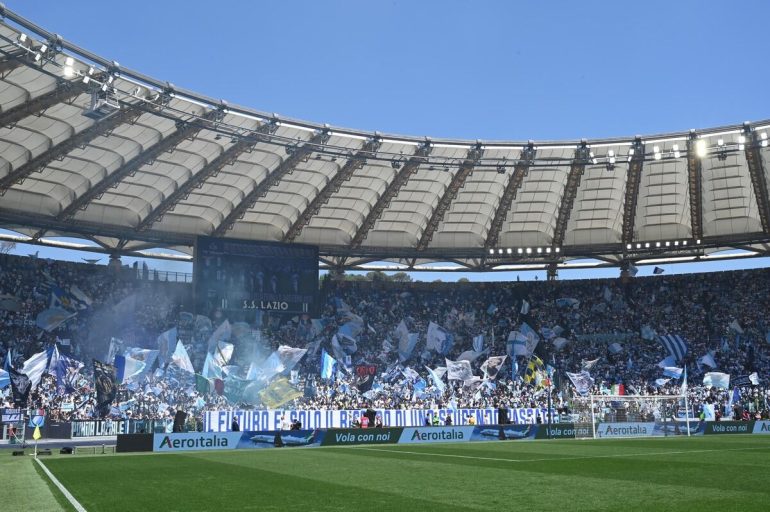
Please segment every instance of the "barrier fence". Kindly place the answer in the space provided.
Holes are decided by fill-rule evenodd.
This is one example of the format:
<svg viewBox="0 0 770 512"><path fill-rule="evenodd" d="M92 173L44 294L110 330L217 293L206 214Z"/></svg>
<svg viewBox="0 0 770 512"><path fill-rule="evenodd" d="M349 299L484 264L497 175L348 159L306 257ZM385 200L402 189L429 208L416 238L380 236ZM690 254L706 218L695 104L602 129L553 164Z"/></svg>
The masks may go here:
<svg viewBox="0 0 770 512"><path fill-rule="evenodd" d="M482 425L366 428L315 429L297 430L267 430L236 432L207 432L139 434L118 435L117 452L134 451L175 452L183 451L257 449L282 447L350 446L368 444L418 444L491 441L511 442L541 439L574 439L593 434L591 425L568 423L560 423L551 425L533 424ZM722 422L700 422L693 435L739 434L743 435L770 434L770 421L756 421L740 422L726 421ZM660 430L655 423L624 424L602 423L596 429L603 429L602 438L619 437L646 437L687 435L685 430Z"/></svg>

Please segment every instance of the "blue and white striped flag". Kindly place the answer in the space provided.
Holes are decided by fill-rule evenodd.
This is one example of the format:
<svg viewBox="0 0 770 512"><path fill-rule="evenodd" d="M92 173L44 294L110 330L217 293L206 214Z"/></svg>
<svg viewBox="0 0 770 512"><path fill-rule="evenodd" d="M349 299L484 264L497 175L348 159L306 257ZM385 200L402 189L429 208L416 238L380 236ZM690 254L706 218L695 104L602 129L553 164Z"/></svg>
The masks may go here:
<svg viewBox="0 0 770 512"><path fill-rule="evenodd" d="M685 341L678 335L671 334L667 335L660 335L659 340L673 357L678 361L683 359L687 352L687 346Z"/></svg>
<svg viewBox="0 0 770 512"><path fill-rule="evenodd" d="M676 379L681 379L683 372L683 368L675 367L665 367L663 371L663 376L670 377Z"/></svg>

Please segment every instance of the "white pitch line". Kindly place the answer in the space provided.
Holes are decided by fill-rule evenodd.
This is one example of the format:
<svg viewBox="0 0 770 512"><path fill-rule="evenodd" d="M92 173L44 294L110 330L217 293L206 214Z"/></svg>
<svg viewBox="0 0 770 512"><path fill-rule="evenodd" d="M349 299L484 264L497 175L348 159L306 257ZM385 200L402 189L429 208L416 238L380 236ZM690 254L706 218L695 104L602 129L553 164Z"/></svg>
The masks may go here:
<svg viewBox="0 0 770 512"><path fill-rule="evenodd" d="M696 450L656 452L629 454L623 454L569 457L538 458L530 459L515 459L484 457L464 455L421 452L376 448L354 447L349 447L355 450L376 451L380 452L409 454L430 456L456 458L494 461L519 463L524 462L538 462L576 460L584 460L608 458L642 457L647 456L716 452L756 450L765 450L753 447L748 448Z"/></svg>
<svg viewBox="0 0 770 512"><path fill-rule="evenodd" d="M40 460L36 458L35 460L54 484L70 503L74 507L77 512L86 512L86 510L49 470Z"/></svg>

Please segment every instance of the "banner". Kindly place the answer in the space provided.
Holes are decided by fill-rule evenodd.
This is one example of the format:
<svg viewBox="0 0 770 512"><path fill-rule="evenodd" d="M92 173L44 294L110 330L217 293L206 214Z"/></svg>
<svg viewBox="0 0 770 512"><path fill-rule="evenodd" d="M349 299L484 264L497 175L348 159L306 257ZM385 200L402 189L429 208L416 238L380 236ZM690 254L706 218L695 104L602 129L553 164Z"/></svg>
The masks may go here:
<svg viewBox="0 0 770 512"><path fill-rule="evenodd" d="M233 419L237 419L243 431L279 430L281 426L281 415L291 422L299 422L304 429L351 428L355 422L360 420L365 411L361 410L319 410L269 409L267 410L229 410L207 411L203 412L203 430L207 432L224 432L229 430ZM453 426L463 426L468 424L469 417L473 416L477 425L494 425L498 423L498 408L476 409L454 409L445 408L436 410L408 409L375 409L376 414L380 416L385 426L394 427L420 427L425 425L425 418L438 414L439 422L443 425L447 416L451 417ZM507 410L509 421L513 424L537 424L538 417L542 423L547 423L547 408L512 408Z"/></svg>
<svg viewBox="0 0 770 512"><path fill-rule="evenodd" d="M429 427L414 427L404 428L399 440L398 444L423 444L449 442L465 442L470 441L476 427L472 426L459 426Z"/></svg>
<svg viewBox="0 0 770 512"><path fill-rule="evenodd" d="M738 421L720 421L716 422L706 422L704 434L708 435L717 434L750 434L754 432L755 422L751 421L744 422Z"/></svg>
<svg viewBox="0 0 770 512"><path fill-rule="evenodd" d="M540 425L536 435L536 439L569 439L593 437L593 427L589 424L576 425L572 423L555 423L551 425Z"/></svg>
<svg viewBox="0 0 770 512"><path fill-rule="evenodd" d="M4 408L0 410L0 421L3 423L15 423L22 422L23 420L24 409L18 408Z"/></svg>
<svg viewBox="0 0 770 512"><path fill-rule="evenodd" d="M652 437L655 427L655 422L629 422L627 423L599 423L596 428L596 438L619 438L642 437Z"/></svg>
<svg viewBox="0 0 770 512"><path fill-rule="evenodd" d="M754 421L754 427L752 433L755 434L770 434L770 421Z"/></svg>
<svg viewBox="0 0 770 512"><path fill-rule="evenodd" d="M129 420L82 420L82 421L72 421L72 438L91 437L102 437L115 436L119 434L125 434L130 433L129 424Z"/></svg>
<svg viewBox="0 0 770 512"><path fill-rule="evenodd" d="M223 450L234 449L237 447L242 435L241 432L229 432L225 433L185 433L155 434L153 437L153 452L173 452L207 450Z"/></svg>
<svg viewBox="0 0 770 512"><path fill-rule="evenodd" d="M354 429L346 429L330 431L326 433L321 443L322 446L335 446L346 445L369 444L395 444L399 442L403 429L397 428L362 429L358 428Z"/></svg>

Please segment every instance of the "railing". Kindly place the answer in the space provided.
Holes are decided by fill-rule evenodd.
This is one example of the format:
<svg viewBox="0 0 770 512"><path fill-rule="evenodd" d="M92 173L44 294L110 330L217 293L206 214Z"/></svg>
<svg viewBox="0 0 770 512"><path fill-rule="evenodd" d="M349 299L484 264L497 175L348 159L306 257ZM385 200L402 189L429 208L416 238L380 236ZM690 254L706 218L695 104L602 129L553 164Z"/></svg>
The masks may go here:
<svg viewBox="0 0 770 512"><path fill-rule="evenodd" d="M139 268L135 269L131 268L130 271L135 273L136 278L140 280L165 282L188 283L193 283L193 273L170 271L165 271Z"/></svg>

